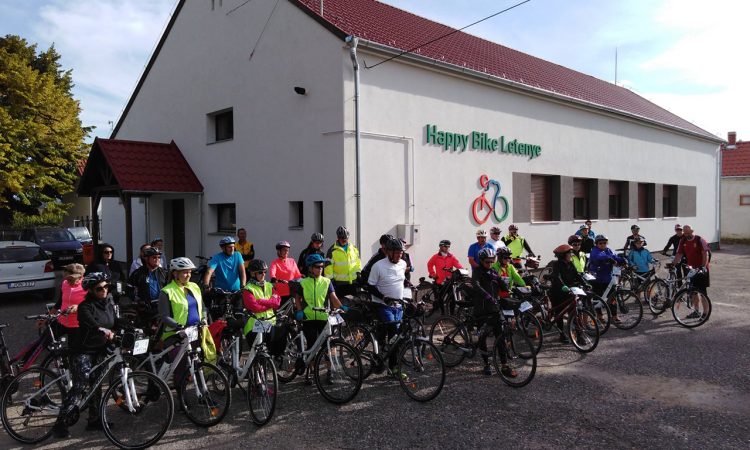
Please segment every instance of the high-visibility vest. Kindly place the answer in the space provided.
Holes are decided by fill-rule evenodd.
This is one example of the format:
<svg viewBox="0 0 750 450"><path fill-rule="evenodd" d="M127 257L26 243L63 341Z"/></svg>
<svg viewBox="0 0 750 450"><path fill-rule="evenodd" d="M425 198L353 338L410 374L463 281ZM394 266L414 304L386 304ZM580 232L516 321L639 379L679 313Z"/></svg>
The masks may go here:
<svg viewBox="0 0 750 450"><path fill-rule="evenodd" d="M576 269L578 273L583 273L585 269L587 259L585 253L581 252L577 254L574 252L572 255L572 262Z"/></svg>
<svg viewBox="0 0 750 450"><path fill-rule="evenodd" d="M361 271L361 263L358 250L351 244L348 245L347 250L337 244L333 245L331 252L331 264L325 268L324 273L326 277L338 282L353 283L356 279L357 273Z"/></svg>
<svg viewBox="0 0 750 450"><path fill-rule="evenodd" d="M169 296L173 319L180 325L185 326L187 322L189 309L187 297L184 289L187 288L196 300L198 309L199 318L202 318L202 302L201 291L197 284L189 282L184 287L179 285L174 280L161 290ZM175 334L175 330L167 329L162 336L163 340Z"/></svg>
<svg viewBox="0 0 750 450"><path fill-rule="evenodd" d="M511 258L516 258L520 257L524 249L524 245L525 239L517 235L516 238L509 242L506 242L506 245L511 252Z"/></svg>
<svg viewBox="0 0 750 450"><path fill-rule="evenodd" d="M324 308L327 297L331 280L324 277L312 278L314 277L308 277L301 280L300 284L302 288L303 298L305 303L304 314L306 320L327 320L328 314L324 312L317 311L313 311L313 308Z"/></svg>
<svg viewBox="0 0 750 450"><path fill-rule="evenodd" d="M269 282L265 282L263 287L257 285L253 283L249 283L243 288L251 292L256 299L270 299L273 294L273 284ZM258 319L265 320L275 324L275 318L273 309L269 309L260 313L255 313L255 315ZM243 329L243 334L246 335L252 331L256 318L253 317L249 317Z"/></svg>

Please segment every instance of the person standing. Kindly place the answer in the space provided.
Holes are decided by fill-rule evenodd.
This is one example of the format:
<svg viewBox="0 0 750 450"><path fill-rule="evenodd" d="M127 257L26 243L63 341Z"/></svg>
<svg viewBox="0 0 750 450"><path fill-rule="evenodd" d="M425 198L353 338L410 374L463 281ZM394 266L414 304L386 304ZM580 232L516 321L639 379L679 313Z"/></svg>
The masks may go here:
<svg viewBox="0 0 750 450"><path fill-rule="evenodd" d="M250 260L254 259L255 255L253 243L247 240L247 233L245 228L241 228L237 230L237 235L238 239L235 245L236 250L242 257L244 262L244 266L247 270Z"/></svg>
<svg viewBox="0 0 750 450"><path fill-rule="evenodd" d="M594 240L596 235L592 228L592 223L590 219L587 219L584 224L580 226L578 231L575 233L583 238L587 236L591 239L592 243Z"/></svg>
<svg viewBox="0 0 750 450"><path fill-rule="evenodd" d="M445 280L451 276L451 272L450 269L459 269L463 268L459 261L454 255L449 252L451 244L450 240L441 240L439 243L439 251L428 260L427 265L429 277L433 279L437 285L441 285Z"/></svg>
<svg viewBox="0 0 750 450"><path fill-rule="evenodd" d="M144 265L145 262L144 257L144 252L146 248L150 248L150 243L145 243L140 246L139 253L138 257L134 258L131 264L129 269L128 276L132 275L133 272L138 268Z"/></svg>
<svg viewBox="0 0 750 450"><path fill-rule="evenodd" d="M128 283L134 287L136 296L135 300L140 304L143 309L139 311L148 322L155 316L158 310L158 300L161 290L169 281L169 276L168 271L160 266L161 254L158 249L149 246L144 252L144 256L146 263L135 271L128 280Z"/></svg>
<svg viewBox="0 0 750 450"><path fill-rule="evenodd" d="M626 238L626 242L623 248L626 258L631 249L635 248L634 242L633 242L636 237L641 237L643 240L643 246L647 245L646 238L639 234L640 228L636 223L631 226L631 234Z"/></svg>
<svg viewBox="0 0 750 450"><path fill-rule="evenodd" d="M295 260L289 257L289 253L291 245L288 241L280 241L275 246L278 258L271 262L269 274L271 281L275 286L276 290L282 301L286 301L291 295L290 290L289 281L301 279L301 274Z"/></svg>
<svg viewBox="0 0 750 450"><path fill-rule="evenodd" d="M509 230L509 234L501 239L511 252L511 258L520 258L524 250L525 250L530 257L534 257L535 255L531 249L528 240L518 234L518 228L515 224L511 224L508 229Z"/></svg>
<svg viewBox="0 0 750 450"><path fill-rule="evenodd" d="M212 275L216 273L213 287L232 292L237 291L246 284L246 273L243 259L241 255L235 251L235 238L228 236L223 238L218 242L222 251L214 255L208 263L206 272L202 281L204 286L208 286Z"/></svg>
<svg viewBox="0 0 750 450"><path fill-rule="evenodd" d="M82 285L82 280L85 271L83 265L76 263L72 263L63 267L63 279L61 287L61 293L59 302L55 305L55 309L59 310L63 315L59 316L58 322L60 329L57 331L61 334L71 334L77 331L78 327L77 310L79 304L85 299L86 291Z"/></svg>
<svg viewBox="0 0 750 450"><path fill-rule="evenodd" d="M674 235L670 237L667 243L662 251L662 255L669 256L668 252L671 247L672 252L672 256L676 255L679 244L683 236L683 227L679 224L674 225Z"/></svg>
<svg viewBox="0 0 750 450"><path fill-rule="evenodd" d="M470 266L472 269L472 271L480 267L481 263L479 256L479 252L483 249L488 247L493 249L495 248L491 244L487 242L487 232L481 228L476 231L476 237L477 241L469 246L467 254Z"/></svg>
<svg viewBox="0 0 750 450"><path fill-rule="evenodd" d="M306 262L307 257L312 254L318 254L323 257L325 257L325 253L321 250L324 242L324 234L317 232L312 234L310 242L306 248L300 253L297 263L299 270L304 277L308 272Z"/></svg>
<svg viewBox="0 0 750 450"><path fill-rule="evenodd" d="M493 226L490 230L490 237L487 242L491 244L496 251L507 246L504 243L501 238L501 230L498 226Z"/></svg>
<svg viewBox="0 0 750 450"><path fill-rule="evenodd" d="M710 287L709 267L710 261L710 249L706 240L701 237L694 234L694 231L690 225L683 226L683 236L678 246L677 252L672 263L676 265L680 263L684 255L687 264L692 267L697 269L701 269L701 272L695 275L692 281L695 288L707 296L707 288Z"/></svg>
<svg viewBox="0 0 750 450"><path fill-rule="evenodd" d="M634 248L629 253L627 258L630 265L634 266L636 273L642 276L649 272L650 268L650 264L652 264L654 260L649 250L644 247L644 238L638 236L633 240Z"/></svg>
<svg viewBox="0 0 750 450"><path fill-rule="evenodd" d="M335 243L329 248L326 254L327 259L332 263L325 268L325 276L333 281L336 293L339 297L356 294L356 285L357 275L361 270L361 263L358 249L354 245L349 242L349 232L347 228L343 226L339 226L336 231L337 239Z"/></svg>
<svg viewBox="0 0 750 450"><path fill-rule="evenodd" d="M590 268L592 273L595 277L595 280L591 282L592 288L597 295L602 296L607 288L612 278L612 269L615 264L620 265L626 262L623 258L614 253L608 246L608 238L604 235L597 235L595 240L596 246L591 252L590 257ZM617 314L618 309L616 304L611 306L611 318L613 323L620 323Z"/></svg>
<svg viewBox="0 0 750 450"><path fill-rule="evenodd" d="M151 241L151 246L158 249L160 253L160 267L165 268L165 270L168 266L166 257L164 249L164 242L162 238L157 236Z"/></svg>
<svg viewBox="0 0 750 450"><path fill-rule="evenodd" d="M591 251L595 245L594 238L595 240L595 235L592 235L593 231L589 228L589 225L583 224L576 233L575 235L581 237L580 245L580 249L582 252L587 254L591 252Z"/></svg>
<svg viewBox="0 0 750 450"><path fill-rule="evenodd" d="M571 235L568 239L568 244L571 248L571 261L576 269L578 273L582 273L586 270L587 260L586 252L582 250L582 242L585 240L581 236L576 234L577 235ZM588 236L585 237L588 239Z"/></svg>
<svg viewBox="0 0 750 450"><path fill-rule="evenodd" d="M253 259L248 266L249 278L248 282L242 289L243 306L255 316L249 316L244 326L243 333L249 345L253 345L256 335L253 328L257 319L269 322L274 325L270 331L264 333L263 340L267 345L272 355L279 355L283 350L283 341L285 337L280 327L276 327L276 318L274 313L281 303L281 297L272 283L266 282L265 278L268 267L264 260Z"/></svg>

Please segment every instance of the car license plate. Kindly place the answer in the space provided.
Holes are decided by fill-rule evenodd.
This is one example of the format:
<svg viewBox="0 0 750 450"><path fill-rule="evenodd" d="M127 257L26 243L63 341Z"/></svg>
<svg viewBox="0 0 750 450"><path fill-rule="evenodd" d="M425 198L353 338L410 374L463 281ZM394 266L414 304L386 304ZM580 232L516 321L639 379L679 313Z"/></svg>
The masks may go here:
<svg viewBox="0 0 750 450"><path fill-rule="evenodd" d="M133 351L133 355L138 355L146 353L148 349L149 343L149 339L141 339L136 341L134 347Z"/></svg>
<svg viewBox="0 0 750 450"><path fill-rule="evenodd" d="M34 287L35 285L35 281L26 281L24 282L14 282L8 283L8 288L10 289L17 288Z"/></svg>
<svg viewBox="0 0 750 450"><path fill-rule="evenodd" d="M58 260L72 260L75 258L72 256L60 256L59 255Z"/></svg>

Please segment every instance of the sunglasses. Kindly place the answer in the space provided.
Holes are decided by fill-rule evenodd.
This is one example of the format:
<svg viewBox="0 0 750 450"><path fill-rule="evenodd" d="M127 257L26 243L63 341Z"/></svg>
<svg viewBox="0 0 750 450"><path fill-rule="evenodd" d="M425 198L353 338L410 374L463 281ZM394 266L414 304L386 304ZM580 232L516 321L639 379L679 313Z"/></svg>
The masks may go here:
<svg viewBox="0 0 750 450"><path fill-rule="evenodd" d="M109 288L109 286L98 286L95 288L95 292L103 292L108 290Z"/></svg>
<svg viewBox="0 0 750 450"><path fill-rule="evenodd" d="M574 243L569 244L572 246L579 246L582 244L578 242L574 242Z"/></svg>
<svg viewBox="0 0 750 450"><path fill-rule="evenodd" d="M106 254L111 254L114 252L111 250L105 250L101 253Z"/></svg>
<svg viewBox="0 0 750 450"><path fill-rule="evenodd" d="M320 265L315 265L310 267L313 269L323 269L324 266Z"/></svg>
<svg viewBox="0 0 750 450"><path fill-rule="evenodd" d="M451 246L449 245L440 245L440 247L444 247L448 248Z"/></svg>
<svg viewBox="0 0 750 450"><path fill-rule="evenodd" d="M254 274L265 274L268 272L265 270L261 270L263 271L258 271L252 273Z"/></svg>

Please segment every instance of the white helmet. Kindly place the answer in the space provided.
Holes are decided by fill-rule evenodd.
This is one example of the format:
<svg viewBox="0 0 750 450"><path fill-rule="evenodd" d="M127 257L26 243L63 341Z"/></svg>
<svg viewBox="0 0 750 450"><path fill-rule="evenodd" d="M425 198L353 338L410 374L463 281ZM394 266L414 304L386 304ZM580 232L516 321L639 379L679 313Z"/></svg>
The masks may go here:
<svg viewBox="0 0 750 450"><path fill-rule="evenodd" d="M476 236L479 237L487 237L487 233L486 231L482 229L478 229L476 232Z"/></svg>
<svg viewBox="0 0 750 450"><path fill-rule="evenodd" d="M180 270L195 269L196 267L192 261L186 257L179 257L171 260L169 266L170 270Z"/></svg>

